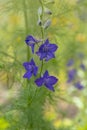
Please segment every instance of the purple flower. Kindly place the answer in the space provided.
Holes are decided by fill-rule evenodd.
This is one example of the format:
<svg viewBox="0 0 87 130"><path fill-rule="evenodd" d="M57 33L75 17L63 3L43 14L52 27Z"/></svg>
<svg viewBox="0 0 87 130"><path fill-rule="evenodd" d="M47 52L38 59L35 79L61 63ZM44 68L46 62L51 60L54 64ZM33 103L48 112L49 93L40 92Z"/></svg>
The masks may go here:
<svg viewBox="0 0 87 130"><path fill-rule="evenodd" d="M41 60L45 59L47 61L51 59L51 58L55 58L54 52L58 49L56 48L58 48L56 44L50 44L48 39L44 42L46 43L44 43L40 46L38 51L35 53L40 57L40 61Z"/></svg>
<svg viewBox="0 0 87 130"><path fill-rule="evenodd" d="M67 66L72 66L74 63L75 62L71 59L70 59L67 64Z"/></svg>
<svg viewBox="0 0 87 130"><path fill-rule="evenodd" d="M68 72L68 81L66 82L70 83L73 79L74 81L76 74L76 70L74 69L70 70Z"/></svg>
<svg viewBox="0 0 87 130"><path fill-rule="evenodd" d="M30 62L24 62L23 65L25 68L27 72L25 73L23 77L26 78L30 79L32 75L36 76L37 74L38 68L35 64L34 60L32 58Z"/></svg>
<svg viewBox="0 0 87 130"><path fill-rule="evenodd" d="M57 83L58 79L57 78L53 76L49 76L48 71L44 71L46 72L43 74L43 77L41 77L35 80L36 85L39 87L43 86L42 85L46 86L49 90L54 91L53 85Z"/></svg>
<svg viewBox="0 0 87 130"><path fill-rule="evenodd" d="M83 70L85 70L86 69L84 64L80 64L80 68Z"/></svg>
<svg viewBox="0 0 87 130"><path fill-rule="evenodd" d="M80 82L76 82L78 83L75 83L75 87L79 89L80 90L82 90L84 88L83 84L82 86Z"/></svg>
<svg viewBox="0 0 87 130"><path fill-rule="evenodd" d="M25 41L27 45L31 47L32 51L33 54L34 52L35 43L36 44L38 43L42 40L38 40L33 37L34 36L28 35L30 36L27 36Z"/></svg>
<svg viewBox="0 0 87 130"><path fill-rule="evenodd" d="M83 53L79 53L78 56L81 60L82 59L84 58L84 54Z"/></svg>

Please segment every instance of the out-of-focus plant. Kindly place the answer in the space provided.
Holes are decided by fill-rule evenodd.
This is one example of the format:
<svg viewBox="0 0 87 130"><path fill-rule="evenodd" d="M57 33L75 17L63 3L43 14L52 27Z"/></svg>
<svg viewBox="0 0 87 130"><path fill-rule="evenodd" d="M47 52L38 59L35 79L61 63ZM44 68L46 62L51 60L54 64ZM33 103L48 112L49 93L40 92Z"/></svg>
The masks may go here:
<svg viewBox="0 0 87 130"><path fill-rule="evenodd" d="M74 63L76 62L72 59L69 60L67 64L67 70L68 68L67 72L68 70L67 74L68 80L66 81L70 84L71 84L77 88L77 89L82 90L84 87L84 85L82 85L83 79L85 80L85 77L84 77L86 69L87 69L84 63L83 62L83 54L79 53L81 54L78 54L77 58L79 59L76 61L78 63Z"/></svg>

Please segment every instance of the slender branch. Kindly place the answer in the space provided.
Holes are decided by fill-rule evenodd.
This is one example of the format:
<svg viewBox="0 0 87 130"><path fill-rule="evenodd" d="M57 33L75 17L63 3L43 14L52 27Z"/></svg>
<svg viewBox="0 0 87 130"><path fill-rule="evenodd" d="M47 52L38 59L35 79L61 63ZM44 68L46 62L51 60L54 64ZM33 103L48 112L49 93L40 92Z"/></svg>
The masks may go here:
<svg viewBox="0 0 87 130"><path fill-rule="evenodd" d="M20 64L21 64L21 62L15 58L15 57L8 54L6 52L0 51L0 53L6 56L11 58L12 59L13 59Z"/></svg>

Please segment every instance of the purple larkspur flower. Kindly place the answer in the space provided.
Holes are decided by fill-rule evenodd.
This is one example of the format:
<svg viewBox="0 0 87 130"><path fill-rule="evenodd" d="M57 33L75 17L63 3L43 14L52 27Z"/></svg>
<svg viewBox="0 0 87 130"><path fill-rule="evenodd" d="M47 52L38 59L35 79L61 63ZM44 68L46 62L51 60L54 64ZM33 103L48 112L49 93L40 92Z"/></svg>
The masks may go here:
<svg viewBox="0 0 87 130"><path fill-rule="evenodd" d="M86 69L84 64L82 64L84 63L80 64L80 68L83 70L85 70Z"/></svg>
<svg viewBox="0 0 87 130"><path fill-rule="evenodd" d="M46 41L40 46L38 51L35 53L40 57L40 61L41 60L45 59L47 61L53 58L55 58L54 52L57 50L58 46L55 44L53 44L49 43L49 40L47 38Z"/></svg>
<svg viewBox="0 0 87 130"><path fill-rule="evenodd" d="M68 72L68 81L67 82L69 83L75 79L76 74L76 70L74 69L70 70Z"/></svg>
<svg viewBox="0 0 87 130"><path fill-rule="evenodd" d="M70 59L67 64L67 66L72 66L74 63L73 59Z"/></svg>
<svg viewBox="0 0 87 130"><path fill-rule="evenodd" d="M35 80L36 85L39 87L43 86L42 85L46 86L49 90L54 91L54 89L53 85L57 83L58 79L57 78L53 76L49 76L49 75L48 71L44 71L46 72L43 74L43 77L41 77Z"/></svg>
<svg viewBox="0 0 87 130"><path fill-rule="evenodd" d="M34 60L32 58L30 62L24 62L23 64L24 68L25 66L26 72L23 77L26 78L30 79L32 75L36 76L38 71L38 68L35 64Z"/></svg>
<svg viewBox="0 0 87 130"><path fill-rule="evenodd" d="M85 87L79 82L77 82L76 84L75 82L75 87L80 90L81 90Z"/></svg>
<svg viewBox="0 0 87 130"><path fill-rule="evenodd" d="M78 56L81 60L82 59L84 58L84 54L83 53L79 53Z"/></svg>
<svg viewBox="0 0 87 130"><path fill-rule="evenodd" d="M32 51L32 53L34 53L34 49L35 45L36 44L42 41L40 40L35 39L32 35L28 35L25 40L26 44L31 47Z"/></svg>

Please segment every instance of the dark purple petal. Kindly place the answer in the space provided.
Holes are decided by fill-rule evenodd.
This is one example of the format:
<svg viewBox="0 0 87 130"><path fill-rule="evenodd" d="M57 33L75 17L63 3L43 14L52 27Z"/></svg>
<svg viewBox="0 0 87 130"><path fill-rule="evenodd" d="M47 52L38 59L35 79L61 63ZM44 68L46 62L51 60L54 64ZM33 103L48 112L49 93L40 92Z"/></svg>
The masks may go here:
<svg viewBox="0 0 87 130"><path fill-rule="evenodd" d="M40 58L41 54L39 51L37 52L36 53Z"/></svg>
<svg viewBox="0 0 87 130"><path fill-rule="evenodd" d="M43 52L44 44L43 44L39 47L39 51L37 52Z"/></svg>
<svg viewBox="0 0 87 130"><path fill-rule="evenodd" d="M24 62L23 65L25 67L30 64L28 62Z"/></svg>
<svg viewBox="0 0 87 130"><path fill-rule="evenodd" d="M36 43L40 41L36 39L31 35L30 35L26 37L26 40L25 40L28 45L32 43Z"/></svg>
<svg viewBox="0 0 87 130"><path fill-rule="evenodd" d="M67 66L72 66L74 63L75 62L71 59L70 59L67 64Z"/></svg>
<svg viewBox="0 0 87 130"><path fill-rule="evenodd" d="M84 54L83 53L79 53L78 56L79 58L83 59L84 58Z"/></svg>
<svg viewBox="0 0 87 130"><path fill-rule="evenodd" d="M55 58L55 55L53 53L49 52L48 51L47 56L45 60L47 61L53 58Z"/></svg>
<svg viewBox="0 0 87 130"><path fill-rule="evenodd" d="M33 59L32 58L30 62L24 62L23 65L27 71L24 76L24 78L29 78L29 75L33 76L31 75L32 73L35 77L37 75L38 69L38 68L35 63Z"/></svg>
<svg viewBox="0 0 87 130"><path fill-rule="evenodd" d="M47 61L53 58L55 58L54 52L58 49L56 48L58 48L56 44L50 44L48 39L46 39L46 41L40 46L38 51L35 53L40 57L40 61L41 60L45 59Z"/></svg>
<svg viewBox="0 0 87 130"><path fill-rule="evenodd" d="M49 90L54 91L54 89L52 85L48 84L45 83L45 85Z"/></svg>
<svg viewBox="0 0 87 130"><path fill-rule="evenodd" d="M49 75L48 71L46 70L44 74L43 73L43 78L47 78Z"/></svg>
<svg viewBox="0 0 87 130"><path fill-rule="evenodd" d="M35 43L37 43L41 41L42 40L38 40L33 37L34 36L28 35L30 36L27 36L25 41L28 46L31 46L32 52L33 53L34 53L34 49Z"/></svg>
<svg viewBox="0 0 87 130"><path fill-rule="evenodd" d="M42 60L46 57L46 53L42 53L40 57L40 60Z"/></svg>
<svg viewBox="0 0 87 130"><path fill-rule="evenodd" d="M36 76L38 71L38 67L34 67L34 71L33 72L34 76Z"/></svg>
<svg viewBox="0 0 87 130"><path fill-rule="evenodd" d="M28 72L25 73L23 77L23 78L27 78L30 79L32 75L32 73L28 71Z"/></svg>
<svg viewBox="0 0 87 130"><path fill-rule="evenodd" d="M32 58L30 62L30 64L36 66L34 61L33 58Z"/></svg>
<svg viewBox="0 0 87 130"><path fill-rule="evenodd" d="M49 76L47 79L50 85L51 84L52 85L57 83L58 79L57 78L53 76Z"/></svg>
<svg viewBox="0 0 87 130"><path fill-rule="evenodd" d="M35 80L36 85L39 87L43 85L43 78L39 78Z"/></svg>
<svg viewBox="0 0 87 130"><path fill-rule="evenodd" d="M37 55L41 57L41 56L43 52L44 44L42 44L39 48L39 49L36 53Z"/></svg>
<svg viewBox="0 0 87 130"><path fill-rule="evenodd" d="M45 42L43 43L47 45L49 44L49 40L47 38Z"/></svg>
<svg viewBox="0 0 87 130"><path fill-rule="evenodd" d="M29 62L24 62L23 65L27 71L30 70L31 66Z"/></svg>
<svg viewBox="0 0 87 130"><path fill-rule="evenodd" d="M45 48L44 44L42 44L39 49L38 52L35 53L40 57L40 60L42 60L46 57L47 53L45 52Z"/></svg>
<svg viewBox="0 0 87 130"><path fill-rule="evenodd" d="M68 82L67 80L68 83L74 80L76 75L76 70L74 69L70 70L68 72Z"/></svg>
<svg viewBox="0 0 87 130"><path fill-rule="evenodd" d="M55 52L57 50L58 46L55 44L49 44L49 49L51 52Z"/></svg>
<svg viewBox="0 0 87 130"><path fill-rule="evenodd" d="M79 89L80 90L82 90L84 88L83 84L82 86L80 82L76 82L78 83L75 83L75 87Z"/></svg>
<svg viewBox="0 0 87 130"><path fill-rule="evenodd" d="M84 64L80 64L80 68L83 70L87 69L86 68Z"/></svg>
<svg viewBox="0 0 87 130"><path fill-rule="evenodd" d="M54 89L53 85L57 83L58 79L57 78L53 76L49 76L49 74L47 70L46 70L44 74L42 75L44 76L35 80L36 85L39 87L43 85L47 87L49 90L54 91Z"/></svg>

